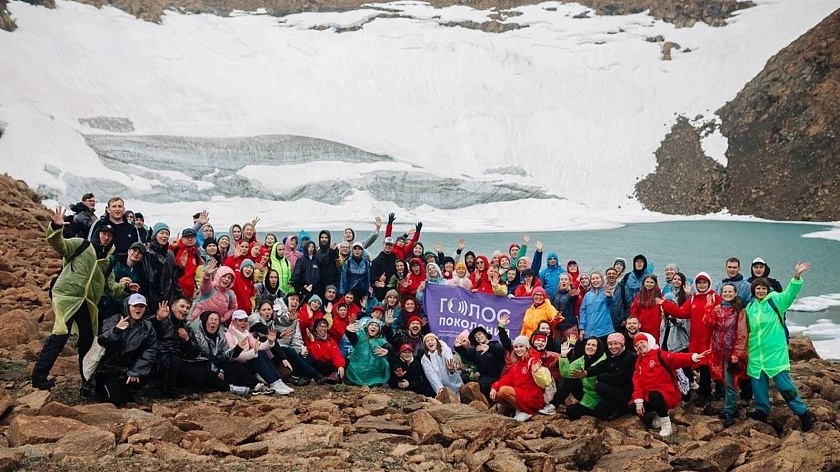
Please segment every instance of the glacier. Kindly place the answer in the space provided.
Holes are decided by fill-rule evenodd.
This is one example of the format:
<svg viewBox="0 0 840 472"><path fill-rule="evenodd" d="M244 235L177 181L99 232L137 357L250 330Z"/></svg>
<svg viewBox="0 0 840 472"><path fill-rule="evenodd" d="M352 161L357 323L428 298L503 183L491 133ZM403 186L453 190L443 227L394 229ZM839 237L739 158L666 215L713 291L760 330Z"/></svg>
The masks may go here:
<svg viewBox="0 0 840 472"><path fill-rule="evenodd" d="M167 12L161 25L143 22L119 10L58 0L54 11L13 0L8 6L20 28L13 33L0 32L3 65L0 69L0 170L28 182L57 202L68 204L89 188L104 196L119 193L129 199L129 208L144 212L149 219L179 219L205 207L218 217L241 218L243 213L266 213L265 228L288 227L290 221L342 226L393 211L426 221L431 230L563 229L606 228L627 222L674 218L646 211L631 197L635 182L655 168L654 152L678 115L708 119L762 69L767 59L840 6L840 0L763 0L731 17L726 27L677 28L646 15L600 16L580 4L549 2L516 8L506 15L460 6L438 9L420 2L394 2L346 12L305 13L279 18L236 11L230 18ZM524 27L497 34L451 25L488 22L492 18ZM703 145L718 160L725 159L726 138L711 134ZM683 46L664 62L660 43L647 41L658 36Z"/></svg>

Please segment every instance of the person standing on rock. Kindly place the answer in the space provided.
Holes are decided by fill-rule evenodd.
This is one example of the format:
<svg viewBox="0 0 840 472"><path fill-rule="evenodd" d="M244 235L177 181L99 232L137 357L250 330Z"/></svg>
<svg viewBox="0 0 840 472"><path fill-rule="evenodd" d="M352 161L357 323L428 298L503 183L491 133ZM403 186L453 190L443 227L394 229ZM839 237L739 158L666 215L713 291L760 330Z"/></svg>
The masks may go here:
<svg viewBox="0 0 840 472"><path fill-rule="evenodd" d="M676 369L692 366L702 361L712 351L708 350L701 353L674 353L660 350L652 335L645 333L638 333L633 340L638 354L633 377L633 392L632 397L638 417L646 420L650 418L650 427L660 427L660 436L665 437L672 435L672 427L668 412L679 405L682 396L674 374Z"/></svg>
<svg viewBox="0 0 840 472"><path fill-rule="evenodd" d="M751 379L756 409L748 415L752 418L766 423L770 410L769 383L771 378L790 409L800 418L802 431L809 431L813 425L813 419L790 377L790 364L788 348L788 335L785 323L785 314L795 300L802 287L801 274L811 268L811 262L796 263L793 277L784 292L772 292L771 284L767 279L761 278L754 280L751 285L751 291L755 300L747 305L746 310L749 329L747 364L747 374Z"/></svg>
<svg viewBox="0 0 840 472"><path fill-rule="evenodd" d="M720 296L724 284L732 284L737 287L738 295L744 303L748 303L752 301L753 297L750 291L751 289L750 284L740 272L740 261L737 257L732 257L727 259L725 267L726 277L716 284L714 290Z"/></svg>
<svg viewBox="0 0 840 472"><path fill-rule="evenodd" d="M96 219L95 213L96 197L91 193L87 193L82 196L81 202L70 206L70 210L75 213L73 217L72 224L65 227L65 238L78 237L86 238L90 231L90 229Z"/></svg>
<svg viewBox="0 0 840 472"><path fill-rule="evenodd" d="M702 322L713 328L710 361L709 365L713 380L724 383L725 391L724 408L720 416L725 427L733 425L738 415L737 410L737 388L739 380L744 377L746 352L745 351L748 334L746 315L742 302L738 296L736 284L728 283L722 286L722 301L717 306L707 302L705 316Z"/></svg>
<svg viewBox="0 0 840 472"><path fill-rule="evenodd" d="M70 224L64 220L64 208L56 208L51 214L52 220L47 229L47 242L64 258L64 265L51 290L52 306L55 318L52 334L45 340L32 374L32 386L39 389L51 389L56 383L48 378L49 372L66 344L73 324L76 324L79 336L77 348L81 373L82 360L92 345L94 337L98 331L98 304L104 292L116 298L122 298L128 295L129 283L117 283L112 273L106 276L110 266L110 256L113 252L113 229L107 224L101 227L95 243L89 243L81 238L64 239L63 234L64 226Z"/></svg>
<svg viewBox="0 0 840 472"><path fill-rule="evenodd" d="M752 261L751 268L751 277L746 280L750 285L755 280L759 278L766 278L770 284L771 289L776 292L782 292L783 288L780 282L776 279L770 277L771 270L769 266L762 258L756 258Z"/></svg>
<svg viewBox="0 0 840 472"><path fill-rule="evenodd" d="M97 221L91 225L90 232L87 239L92 242L97 238L99 230L103 224L110 224L113 228L114 233L113 242L116 255L121 255L126 254L133 243L138 242L142 242L139 232L132 222L129 222L125 214L125 205L124 200L120 197L112 197L107 204L106 213Z"/></svg>

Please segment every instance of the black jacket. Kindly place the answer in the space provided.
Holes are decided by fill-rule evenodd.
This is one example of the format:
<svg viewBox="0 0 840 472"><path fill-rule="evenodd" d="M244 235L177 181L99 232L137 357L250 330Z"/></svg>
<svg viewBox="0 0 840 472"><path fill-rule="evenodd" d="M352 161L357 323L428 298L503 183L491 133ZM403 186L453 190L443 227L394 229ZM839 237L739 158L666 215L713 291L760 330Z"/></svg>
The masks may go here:
<svg viewBox="0 0 840 472"><path fill-rule="evenodd" d="M147 288L141 285L141 289L145 289L145 294L148 301L148 306L152 312L157 309L158 304L162 301L170 302L179 291L179 287L177 283L176 265L174 255L167 247L160 246L156 241L152 241L146 251L143 262L143 267L147 284Z"/></svg>
<svg viewBox="0 0 840 472"><path fill-rule="evenodd" d="M391 374L389 380L389 386L394 389L407 390L424 395L429 395L429 393L425 392L423 387L427 382L423 382L423 372L420 360L416 358L409 364L398 358L391 363ZM409 387L406 389L400 389L397 384L403 379L409 381ZM397 373L397 368L401 368L403 375L399 376Z"/></svg>
<svg viewBox="0 0 840 472"><path fill-rule="evenodd" d="M769 281L772 290L778 293L782 293L784 290L780 282L776 279L769 276L771 271L770 266L765 264L766 269L763 278L765 278ZM751 266L751 277L747 280L750 284L757 279Z"/></svg>
<svg viewBox="0 0 840 472"><path fill-rule="evenodd" d="M394 253L387 254L383 251L371 262L371 284L374 288L374 296L379 300L384 300L386 294L389 289L387 286L383 287L378 287L374 284L379 281L380 277L384 274L386 284L396 273L396 267L395 265L397 257Z"/></svg>
<svg viewBox="0 0 840 472"><path fill-rule="evenodd" d="M106 350L97 368L97 373L119 373L127 376L144 377L150 374L157 358L157 337L154 328L149 320L145 319L137 321L130 319L128 328L122 330L115 328L122 316L118 314L104 321L101 334L98 338L98 343Z"/></svg>
<svg viewBox="0 0 840 472"><path fill-rule="evenodd" d="M331 242L331 234L327 230L322 230L319 234L318 244L319 246L315 254L315 259L318 265L320 274L320 279L323 287L330 285L338 285L339 277L339 270L336 262L339 257L338 250L330 248ZM325 234L328 238L327 243L323 245L320 241L320 236Z"/></svg>
<svg viewBox="0 0 840 472"><path fill-rule="evenodd" d="M65 228L65 238L76 237L87 238L90 232L90 228L96 219L95 215L83 203L79 202L70 206L70 210L74 212L71 225L67 225Z"/></svg>
<svg viewBox="0 0 840 472"><path fill-rule="evenodd" d="M480 375L478 382L481 386L486 386L491 385L498 380L505 365L505 349L499 341L490 341L488 350L484 353L480 353L473 347L468 347L460 346L455 348L456 352L461 355L462 359L475 365Z"/></svg>
<svg viewBox="0 0 840 472"><path fill-rule="evenodd" d="M158 346L159 359L173 355L183 358L194 359L201 353L191 340L184 341L178 334L178 329L181 328L187 329L185 321L179 320L170 312L167 318L160 322L156 316L152 316L150 320L155 330L157 338ZM188 335L191 332L187 330Z"/></svg>
<svg viewBox="0 0 840 472"><path fill-rule="evenodd" d="M636 352L632 349L625 348L623 352L617 356L608 355L607 360L592 366L586 370L588 377L598 376L597 381L617 387L625 387L632 392L633 386L632 380L635 368L636 358Z"/></svg>
<svg viewBox="0 0 840 472"><path fill-rule="evenodd" d="M578 326L578 319L575 313L575 306L578 296L570 296L570 291L562 291L558 289L555 293L551 300L552 305L560 312L561 312L564 319L555 329L561 331Z"/></svg>
<svg viewBox="0 0 840 472"><path fill-rule="evenodd" d="M137 229L134 225L128 222L124 216L120 223L115 223L110 220L107 214L105 214L91 226L89 237L88 239L93 242L99 240L99 227L106 222L110 223L114 228L114 233L113 244L115 247L115 254L120 255L127 254L132 243L139 242L143 242Z"/></svg>
<svg viewBox="0 0 840 472"><path fill-rule="evenodd" d="M323 286L321 285L320 268L315 257L311 259L305 253L295 264L290 282L297 292L301 294L305 297L311 293L323 295ZM305 289L305 285L312 285L312 291L310 292Z"/></svg>

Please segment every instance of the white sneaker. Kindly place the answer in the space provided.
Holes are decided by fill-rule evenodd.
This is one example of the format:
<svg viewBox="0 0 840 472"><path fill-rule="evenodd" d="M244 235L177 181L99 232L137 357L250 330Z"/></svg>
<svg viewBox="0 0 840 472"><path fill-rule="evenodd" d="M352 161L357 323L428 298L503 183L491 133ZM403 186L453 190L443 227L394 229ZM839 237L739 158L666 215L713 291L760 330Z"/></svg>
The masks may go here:
<svg viewBox="0 0 840 472"><path fill-rule="evenodd" d="M661 425L661 420L657 413L653 413L653 418L651 424L652 428L659 428Z"/></svg>
<svg viewBox="0 0 840 472"><path fill-rule="evenodd" d="M530 419L533 415L517 410L517 411L514 417L516 421L523 422L524 422Z"/></svg>
<svg viewBox="0 0 840 472"><path fill-rule="evenodd" d="M271 395L276 392L270 388L262 383L256 385L251 393L253 396L264 395Z"/></svg>
<svg viewBox="0 0 840 472"><path fill-rule="evenodd" d="M672 433L672 426L671 421L669 417L664 417L660 419L661 427L660 436L665 437L669 437Z"/></svg>
<svg viewBox="0 0 840 472"><path fill-rule="evenodd" d="M240 386L230 385L229 388L230 393L232 393L238 395L246 395L250 393L250 389L248 387L244 386Z"/></svg>
<svg viewBox="0 0 840 472"><path fill-rule="evenodd" d="M542 414L543 415L554 415L556 412L556 407L552 404L549 403L541 409L538 413Z"/></svg>
<svg viewBox="0 0 840 472"><path fill-rule="evenodd" d="M273 383L269 386L274 392L280 395L290 395L294 390L289 387L280 379L279 379Z"/></svg>

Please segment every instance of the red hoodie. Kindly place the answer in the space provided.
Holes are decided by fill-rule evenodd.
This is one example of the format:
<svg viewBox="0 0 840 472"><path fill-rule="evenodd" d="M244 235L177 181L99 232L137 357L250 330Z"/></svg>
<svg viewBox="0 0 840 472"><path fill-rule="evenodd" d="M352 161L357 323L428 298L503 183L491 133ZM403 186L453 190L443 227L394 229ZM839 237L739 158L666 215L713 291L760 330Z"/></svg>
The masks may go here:
<svg viewBox="0 0 840 472"><path fill-rule="evenodd" d="M182 268L183 274L179 277L178 282L180 289L184 296L191 300L196 296L196 272L200 262L200 255L197 246L188 247L184 244L183 240L179 240L175 253L175 260L180 268L181 259L185 253L187 256L186 262Z"/></svg>
<svg viewBox="0 0 840 472"><path fill-rule="evenodd" d="M648 307L642 305L641 300L642 295L645 290L643 287L633 301L630 310L630 315L638 318L640 323L640 331L651 334L658 345L659 342L660 328L662 316L660 306L655 303ZM661 298L662 294L657 286L654 290L653 298Z"/></svg>
<svg viewBox="0 0 840 472"><path fill-rule="evenodd" d="M531 369L531 363L536 361L540 356L532 351L524 358L510 365L506 372L502 374L501 378L492 385L492 388L498 391L501 387L506 386L512 387L515 391L517 407L520 411L530 414L534 414L544 406L544 390L534 381Z"/></svg>
<svg viewBox="0 0 840 472"><path fill-rule="evenodd" d="M303 333L305 338L309 337L304 332L310 329L316 319L324 317L324 312L319 309L318 311L313 313L308 303L301 307L298 314L298 318L301 332Z"/></svg>
<svg viewBox="0 0 840 472"><path fill-rule="evenodd" d="M242 309L247 313L252 313L253 311L252 297L254 297L256 293L253 280L253 272L251 278L247 278L242 274L242 270L240 269L235 271L235 280L232 289L236 297L238 309Z"/></svg>
<svg viewBox="0 0 840 472"><path fill-rule="evenodd" d="M481 255L476 257L476 262L483 259L485 268L483 272L479 272L476 264L476 269L468 276L472 284L472 289L484 293L493 294L493 289L488 274L489 262L486 256Z"/></svg>
<svg viewBox="0 0 840 472"><path fill-rule="evenodd" d="M410 240L402 248L395 244L393 248L393 253L397 256L397 260L406 260L407 256L411 254L411 251L419 239L420 235L420 231L415 231ZM385 238L391 237L393 228L393 224L389 223L386 226Z"/></svg>
<svg viewBox="0 0 840 472"><path fill-rule="evenodd" d="M713 328L703 322L706 311L707 296L711 294L714 298L712 306L717 306L722 302L722 298L710 288L704 293L698 293L694 294L690 297L679 307L668 299L661 305L667 315L677 318L689 319L691 327L689 338L689 352L701 353L711 348L711 340ZM695 279L695 288L696 286L696 280L701 277L708 279L711 288L711 279L706 273L700 273ZM707 364L710 360L710 356L706 356L700 364Z"/></svg>
<svg viewBox="0 0 840 472"><path fill-rule="evenodd" d="M527 289L524 283L520 284L516 289L514 293L514 297L531 297L534 289L542 285L541 280L537 277L533 277L533 284L531 288Z"/></svg>
<svg viewBox="0 0 840 472"><path fill-rule="evenodd" d="M650 392L659 391L662 395L669 410L674 408L680 404L682 395L677 386L673 373L677 369L693 366L692 353L674 353L660 350L658 346L654 349L650 349L643 355L637 357L633 379L634 390L631 399L642 399L648 402ZM660 355L667 366L667 370L662 364L659 359Z"/></svg>
<svg viewBox="0 0 840 472"><path fill-rule="evenodd" d="M420 284L426 281L426 273L423 261L419 258L415 258L410 261L408 272L405 278L398 288L401 298L412 297L416 297ZM415 263L419 264L419 274L415 274L411 269L411 265Z"/></svg>

